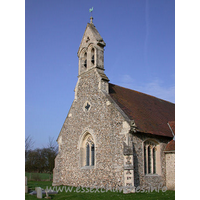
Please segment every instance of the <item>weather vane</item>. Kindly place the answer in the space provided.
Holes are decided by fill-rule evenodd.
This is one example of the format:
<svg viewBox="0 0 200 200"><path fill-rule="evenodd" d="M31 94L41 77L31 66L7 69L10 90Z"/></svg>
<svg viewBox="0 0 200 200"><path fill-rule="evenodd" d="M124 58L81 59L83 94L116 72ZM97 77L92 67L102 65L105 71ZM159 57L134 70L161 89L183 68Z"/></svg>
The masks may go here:
<svg viewBox="0 0 200 200"><path fill-rule="evenodd" d="M89 9L89 12L91 12L90 23L91 24L93 24L93 19L92 15L93 7Z"/></svg>
<svg viewBox="0 0 200 200"><path fill-rule="evenodd" d="M89 12L91 12L91 17L92 15L93 7L89 9Z"/></svg>

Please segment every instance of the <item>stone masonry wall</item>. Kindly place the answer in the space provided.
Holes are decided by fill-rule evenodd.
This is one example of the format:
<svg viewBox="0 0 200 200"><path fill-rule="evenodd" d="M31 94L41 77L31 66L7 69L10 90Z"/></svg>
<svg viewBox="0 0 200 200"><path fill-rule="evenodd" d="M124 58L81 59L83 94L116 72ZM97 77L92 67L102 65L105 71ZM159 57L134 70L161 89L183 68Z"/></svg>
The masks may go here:
<svg viewBox="0 0 200 200"><path fill-rule="evenodd" d="M93 187L94 186L111 186L109 187L123 186L123 164L124 160L123 153L123 143L126 139L124 134L120 134L123 128L123 123L124 119L112 103L108 100L106 96L99 88L99 83L100 77L94 68L87 73L83 74L79 79L77 90L77 98L73 103L66 119L64 123L58 139L60 151L55 161L54 177L53 184L56 185L87 186ZM96 164L95 166L85 167L81 166L81 162L79 145L81 136L86 132L90 133L94 135L96 157L95 155ZM90 108L88 111L84 110L85 101L90 104Z"/></svg>
<svg viewBox="0 0 200 200"><path fill-rule="evenodd" d="M134 183L135 187L139 187L138 186L142 187L146 187L150 186L157 187L161 185L164 186L166 185L166 167L165 159L164 150L169 139L161 137L157 137L149 135L142 133L144 134L138 133L136 133L132 135L133 148L134 162ZM159 143L160 149L160 160L159 162L160 172L159 174L145 175L144 170L144 155L143 144L145 140L146 140L149 139L155 140Z"/></svg>
<svg viewBox="0 0 200 200"><path fill-rule="evenodd" d="M53 179L53 185L64 185L75 186L92 187L96 186L111 187L124 186L126 176L124 176L124 142L129 145L133 145L134 186L144 186L145 187L150 185L156 187L160 185L166 185L166 162L164 152L165 147L169 139L162 137L157 137L150 135L139 133L128 134L130 129L129 125L123 116L118 110L112 101L108 98L106 94L100 90L99 85L101 78L95 68L94 68L79 76L78 83L76 89L76 97L71 107L67 117L64 123L58 138L59 148L59 153L56 158ZM159 143L160 153L160 174L154 175L144 175L144 161L143 144L146 139L154 139ZM92 135L95 142L95 166L81 166L80 142L83 135L88 132ZM87 102L90 106L88 112L84 109Z"/></svg>
<svg viewBox="0 0 200 200"><path fill-rule="evenodd" d="M166 184L167 188L171 190L175 190L175 153L171 152L173 153L167 153L165 154L166 158Z"/></svg>

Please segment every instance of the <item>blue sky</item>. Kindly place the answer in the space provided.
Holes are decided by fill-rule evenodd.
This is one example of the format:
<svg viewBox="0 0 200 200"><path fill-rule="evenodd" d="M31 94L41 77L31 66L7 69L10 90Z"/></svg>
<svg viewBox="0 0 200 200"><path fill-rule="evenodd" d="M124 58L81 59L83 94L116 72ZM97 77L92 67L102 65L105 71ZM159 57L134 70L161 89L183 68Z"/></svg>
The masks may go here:
<svg viewBox="0 0 200 200"><path fill-rule="evenodd" d="M56 140L74 98L74 89L77 81L78 69L78 61L77 52L84 32L90 17L89 8L93 7L94 24L106 43L105 52L105 61L104 65L106 74L112 83L152 95L174 103L175 101L175 4L174 0L125 0L121 1L117 0L101 0L97 1L91 0L80 1L76 0L25 0L25 121L25 130L26 136L31 135L35 143L34 147L42 147L46 145L50 136Z"/></svg>

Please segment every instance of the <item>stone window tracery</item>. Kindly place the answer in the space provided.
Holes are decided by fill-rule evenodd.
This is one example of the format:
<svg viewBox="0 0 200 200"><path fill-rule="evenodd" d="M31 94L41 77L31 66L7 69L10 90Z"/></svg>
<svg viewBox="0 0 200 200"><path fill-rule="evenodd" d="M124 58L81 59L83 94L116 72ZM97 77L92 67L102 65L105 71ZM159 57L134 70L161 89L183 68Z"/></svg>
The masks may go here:
<svg viewBox="0 0 200 200"><path fill-rule="evenodd" d="M148 140L144 142L144 149L143 147L144 153L144 173L147 174L157 174L157 169L158 161L157 156L159 152L158 151L158 147L157 149L158 144L156 142L149 140Z"/></svg>
<svg viewBox="0 0 200 200"><path fill-rule="evenodd" d="M91 134L87 133L83 138L83 139L80 151L81 157L81 165L82 167L87 166L94 166L95 164L95 146L93 138Z"/></svg>
<svg viewBox="0 0 200 200"><path fill-rule="evenodd" d="M83 110L86 112L88 112L91 108L91 103L87 101L86 101L83 106Z"/></svg>

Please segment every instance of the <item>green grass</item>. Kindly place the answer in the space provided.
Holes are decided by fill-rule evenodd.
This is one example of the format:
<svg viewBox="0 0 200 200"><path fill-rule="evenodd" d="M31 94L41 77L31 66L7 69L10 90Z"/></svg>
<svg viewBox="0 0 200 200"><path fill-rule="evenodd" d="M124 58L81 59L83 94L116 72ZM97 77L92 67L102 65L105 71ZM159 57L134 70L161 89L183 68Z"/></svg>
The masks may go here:
<svg viewBox="0 0 200 200"><path fill-rule="evenodd" d="M72 192L65 192L65 190L64 190L55 195L49 195L52 199L57 200L64 200L68 199L77 200L103 200L101 199L110 200L134 200L171 200L175 199L175 191L171 191L161 192L163 191L156 192L138 193L134 193L124 194L121 192L114 192L108 191L103 193L99 192L93 193L88 192L87 194L86 192L80 193L82 192L77 193L75 187L74 187ZM33 191L36 187L40 187L44 189L48 186L48 188L53 186L51 181L28 181L28 187L32 189ZM25 199L28 200L32 200L37 199L36 195L25 194ZM45 195L43 195L44 199ZM76 189L79 191L78 188ZM92 190L95 191L95 189Z"/></svg>
<svg viewBox="0 0 200 200"><path fill-rule="evenodd" d="M42 180L49 180L49 177L51 177L51 179L53 179L53 175L52 173L51 176L49 175L51 174L46 173L31 173L25 172L25 176L27 176L28 180L34 180L35 177L38 177Z"/></svg>

